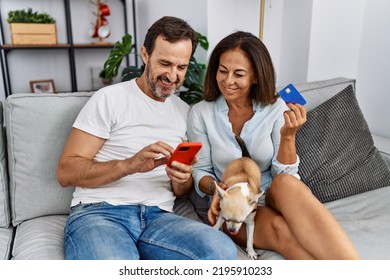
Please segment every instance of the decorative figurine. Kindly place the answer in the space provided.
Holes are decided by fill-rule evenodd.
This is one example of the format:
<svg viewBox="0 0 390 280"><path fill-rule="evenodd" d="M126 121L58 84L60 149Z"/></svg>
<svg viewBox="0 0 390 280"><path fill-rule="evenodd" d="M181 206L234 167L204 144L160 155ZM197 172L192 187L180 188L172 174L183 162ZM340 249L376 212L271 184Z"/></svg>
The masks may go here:
<svg viewBox="0 0 390 280"><path fill-rule="evenodd" d="M89 34L92 38L98 38L98 42L93 43L104 44L103 39L109 37L110 33L110 29L108 26L108 20L105 18L110 15L110 9L108 5L106 4L108 0L104 1L98 0L94 1L89 2L95 6L96 6L96 12L92 12L96 17L96 21L91 27Z"/></svg>

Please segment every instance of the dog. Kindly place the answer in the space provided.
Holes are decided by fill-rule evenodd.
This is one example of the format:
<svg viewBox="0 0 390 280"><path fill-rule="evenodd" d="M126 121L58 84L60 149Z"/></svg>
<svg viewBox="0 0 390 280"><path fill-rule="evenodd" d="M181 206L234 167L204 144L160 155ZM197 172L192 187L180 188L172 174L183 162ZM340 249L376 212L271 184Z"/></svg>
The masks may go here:
<svg viewBox="0 0 390 280"><path fill-rule="evenodd" d="M254 220L258 203L258 200L263 194L260 183L261 172L256 162L248 157L243 157L230 162L225 169L222 178L222 182L227 186L226 190L222 189L215 181L216 190L220 199L220 213L217 222L213 227L219 229L225 221L228 232L233 235L237 234L243 223L246 223L246 237L247 235L246 250L250 259L257 259L257 255L253 247L254 224Z"/></svg>

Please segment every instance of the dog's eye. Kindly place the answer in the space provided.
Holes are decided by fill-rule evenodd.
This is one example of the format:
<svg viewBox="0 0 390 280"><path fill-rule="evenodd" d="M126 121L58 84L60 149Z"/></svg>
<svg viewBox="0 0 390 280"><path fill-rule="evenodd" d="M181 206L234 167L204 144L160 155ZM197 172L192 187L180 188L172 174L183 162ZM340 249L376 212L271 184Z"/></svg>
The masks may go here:
<svg viewBox="0 0 390 280"><path fill-rule="evenodd" d="M232 220L226 219L224 220L228 222L238 223L242 223L245 221L236 220Z"/></svg>

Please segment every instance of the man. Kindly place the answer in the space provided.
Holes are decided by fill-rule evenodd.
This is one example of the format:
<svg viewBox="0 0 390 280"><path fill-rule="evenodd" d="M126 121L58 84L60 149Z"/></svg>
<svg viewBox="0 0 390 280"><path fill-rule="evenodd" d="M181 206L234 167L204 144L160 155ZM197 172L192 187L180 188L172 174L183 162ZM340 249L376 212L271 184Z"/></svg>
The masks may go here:
<svg viewBox="0 0 390 280"><path fill-rule="evenodd" d="M237 252L234 243L223 233L196 221L172 213L175 197L187 195L193 188L192 166L173 161L171 169L165 164L176 146L186 140L186 120L190 107L173 94L182 85L190 58L195 51L198 41L196 33L185 21L174 17L163 17L153 24L147 33L140 53L146 68L140 78L106 87L95 93L81 111L65 146L58 165L57 178L62 187L77 185L72 202L72 209L64 229L64 250L66 259L235 259Z"/></svg>

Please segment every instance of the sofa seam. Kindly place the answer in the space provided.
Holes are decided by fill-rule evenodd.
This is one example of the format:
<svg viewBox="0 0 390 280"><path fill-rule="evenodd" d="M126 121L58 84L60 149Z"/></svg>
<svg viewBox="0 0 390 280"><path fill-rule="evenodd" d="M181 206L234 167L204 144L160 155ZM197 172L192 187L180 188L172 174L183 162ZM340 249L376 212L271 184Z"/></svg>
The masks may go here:
<svg viewBox="0 0 390 280"><path fill-rule="evenodd" d="M12 122L12 112L14 109L11 103L12 102L7 102L7 106L9 107L8 118L5 123L6 123L6 133L8 137L9 134L9 138L7 137L7 144L8 166L8 172L10 175L10 171L11 167L14 174L15 170L15 158L14 158L10 156L11 152L14 148L14 143L13 145L14 140L13 133L11 133L13 129ZM16 189L15 182L16 181L11 179L11 176L9 176L9 197L11 216L11 223L14 227L15 226L14 222L16 217L14 204L15 206L15 195ZM13 188L12 193L11 191L11 184ZM12 164L10 164L10 163L12 159ZM7 127L7 123L8 125L8 130Z"/></svg>
<svg viewBox="0 0 390 280"><path fill-rule="evenodd" d="M345 81L339 81L341 82L326 85L318 86L312 88L301 90L301 92L306 92L310 91L317 90L324 88L331 87L344 84L347 83L353 83L353 88L355 92L356 84L356 80L354 79L349 79Z"/></svg>
<svg viewBox="0 0 390 280"><path fill-rule="evenodd" d="M15 242L16 234L16 227L13 227L12 229L11 238L9 244L8 243L9 250L7 258L8 260L12 259L13 255L13 251Z"/></svg>
<svg viewBox="0 0 390 280"><path fill-rule="evenodd" d="M10 198L8 185L4 177L2 176L0 176L1 178L1 182L2 186L5 186L3 190L4 199L7 201L4 201L3 206L4 213L8 213L8 215L3 215L5 216L5 220L6 228L9 228L11 224L10 205ZM3 167L0 163L0 174L6 174L4 175L8 176L8 169L7 167L7 172L5 172ZM8 160L6 159L5 159L6 161ZM7 202L8 200L8 204Z"/></svg>

